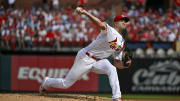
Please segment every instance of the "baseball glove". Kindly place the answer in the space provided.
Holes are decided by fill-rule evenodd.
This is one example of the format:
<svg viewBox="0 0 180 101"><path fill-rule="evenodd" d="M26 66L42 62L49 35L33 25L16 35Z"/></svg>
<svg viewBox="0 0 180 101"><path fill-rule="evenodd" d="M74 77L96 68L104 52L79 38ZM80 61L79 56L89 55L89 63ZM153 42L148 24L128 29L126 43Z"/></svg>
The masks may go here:
<svg viewBox="0 0 180 101"><path fill-rule="evenodd" d="M122 56L122 61L123 65L128 67L129 65L129 63L126 63L131 60L132 60L133 56L132 52L130 51L123 51Z"/></svg>

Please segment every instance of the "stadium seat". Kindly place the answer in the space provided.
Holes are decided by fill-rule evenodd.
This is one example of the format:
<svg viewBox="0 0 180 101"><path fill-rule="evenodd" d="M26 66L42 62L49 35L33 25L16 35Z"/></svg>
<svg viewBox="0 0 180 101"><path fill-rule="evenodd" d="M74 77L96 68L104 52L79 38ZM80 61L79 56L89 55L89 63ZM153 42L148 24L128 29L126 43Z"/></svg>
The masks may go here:
<svg viewBox="0 0 180 101"><path fill-rule="evenodd" d="M145 53L147 57L150 57L151 58L155 56L155 52L153 48L149 48L147 49L146 49Z"/></svg>
<svg viewBox="0 0 180 101"><path fill-rule="evenodd" d="M135 57L144 58L145 57L144 52L145 51L141 48L137 48L135 52Z"/></svg>
<svg viewBox="0 0 180 101"><path fill-rule="evenodd" d="M164 49L160 48L156 51L156 57L158 58L162 58L166 57L166 53Z"/></svg>
<svg viewBox="0 0 180 101"><path fill-rule="evenodd" d="M167 56L170 57L177 57L177 55L175 51L171 48L167 50Z"/></svg>

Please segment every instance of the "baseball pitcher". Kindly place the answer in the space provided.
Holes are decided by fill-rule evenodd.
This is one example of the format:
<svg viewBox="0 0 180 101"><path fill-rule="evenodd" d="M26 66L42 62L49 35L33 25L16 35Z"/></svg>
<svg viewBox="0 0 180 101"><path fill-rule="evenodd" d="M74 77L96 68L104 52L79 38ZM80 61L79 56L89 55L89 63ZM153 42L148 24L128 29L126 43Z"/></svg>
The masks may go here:
<svg viewBox="0 0 180 101"><path fill-rule="evenodd" d="M80 7L77 7L76 10L78 14L82 14L87 16L94 24L98 26L101 31L95 40L86 47L82 49L78 52L73 65L71 69L65 78L52 78L46 77L40 87L39 91L42 93L46 92L50 87L56 88L60 88L65 89L71 86L78 80L86 73L90 71L100 74L104 74L108 75L110 85L112 89L112 100L115 101L122 101L120 87L117 73L116 68L121 69L130 67L131 63L132 54L128 54L130 53L124 51L125 44L125 40L123 38L121 34L123 29L125 29L129 20L128 16L122 15L117 15L114 19L114 28L110 26L106 23L101 21L97 18L89 13L84 9ZM114 65L111 64L106 58L112 55L113 55L114 57Z"/></svg>

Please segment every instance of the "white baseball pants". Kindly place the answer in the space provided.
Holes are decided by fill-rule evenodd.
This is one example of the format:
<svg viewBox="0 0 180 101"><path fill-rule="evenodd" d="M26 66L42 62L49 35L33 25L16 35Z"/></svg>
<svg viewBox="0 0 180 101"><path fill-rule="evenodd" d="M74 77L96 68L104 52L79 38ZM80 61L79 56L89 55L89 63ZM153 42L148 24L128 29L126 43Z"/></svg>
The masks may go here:
<svg viewBox="0 0 180 101"><path fill-rule="evenodd" d="M71 69L68 73L66 77L64 78L51 78L47 79L45 83L44 84L44 88L47 89L50 87L56 88L60 88L65 89L73 85L77 80L81 79L82 75L89 72L90 71L92 71L99 74L104 74L108 75L109 80L111 88L112 88L112 97L113 99L121 97L121 95L119 83L118 77L116 69L107 59L103 59L96 62L95 60L89 57L85 54L85 50L83 49L81 49L78 53L76 57L73 65Z"/></svg>

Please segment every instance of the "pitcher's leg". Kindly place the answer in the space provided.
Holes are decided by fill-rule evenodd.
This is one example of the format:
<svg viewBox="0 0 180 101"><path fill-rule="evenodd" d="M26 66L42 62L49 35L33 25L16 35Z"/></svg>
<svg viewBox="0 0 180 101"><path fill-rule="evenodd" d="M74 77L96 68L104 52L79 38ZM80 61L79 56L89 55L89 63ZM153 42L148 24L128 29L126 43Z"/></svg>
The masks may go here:
<svg viewBox="0 0 180 101"><path fill-rule="evenodd" d="M100 74L107 74L109 79L110 85L112 89L112 95L113 95L112 97L113 99L118 98L122 97L121 96L120 88L119 83L118 77L116 69L117 68L113 66L107 59L102 59L104 60L101 60L97 62L93 65L92 71L97 73Z"/></svg>
<svg viewBox="0 0 180 101"><path fill-rule="evenodd" d="M67 88L71 86L76 80L72 81L68 81L63 78L48 78L45 83L44 86L45 89L47 89L51 87L56 88L66 89Z"/></svg>
<svg viewBox="0 0 180 101"><path fill-rule="evenodd" d="M77 58L74 63L74 64L71 69L68 73L65 78L48 78L45 83L44 86L45 89L48 89L50 87L57 88L61 88L65 89L71 86L78 80L86 73L90 70L93 64L91 63L89 63L83 59L81 59Z"/></svg>

